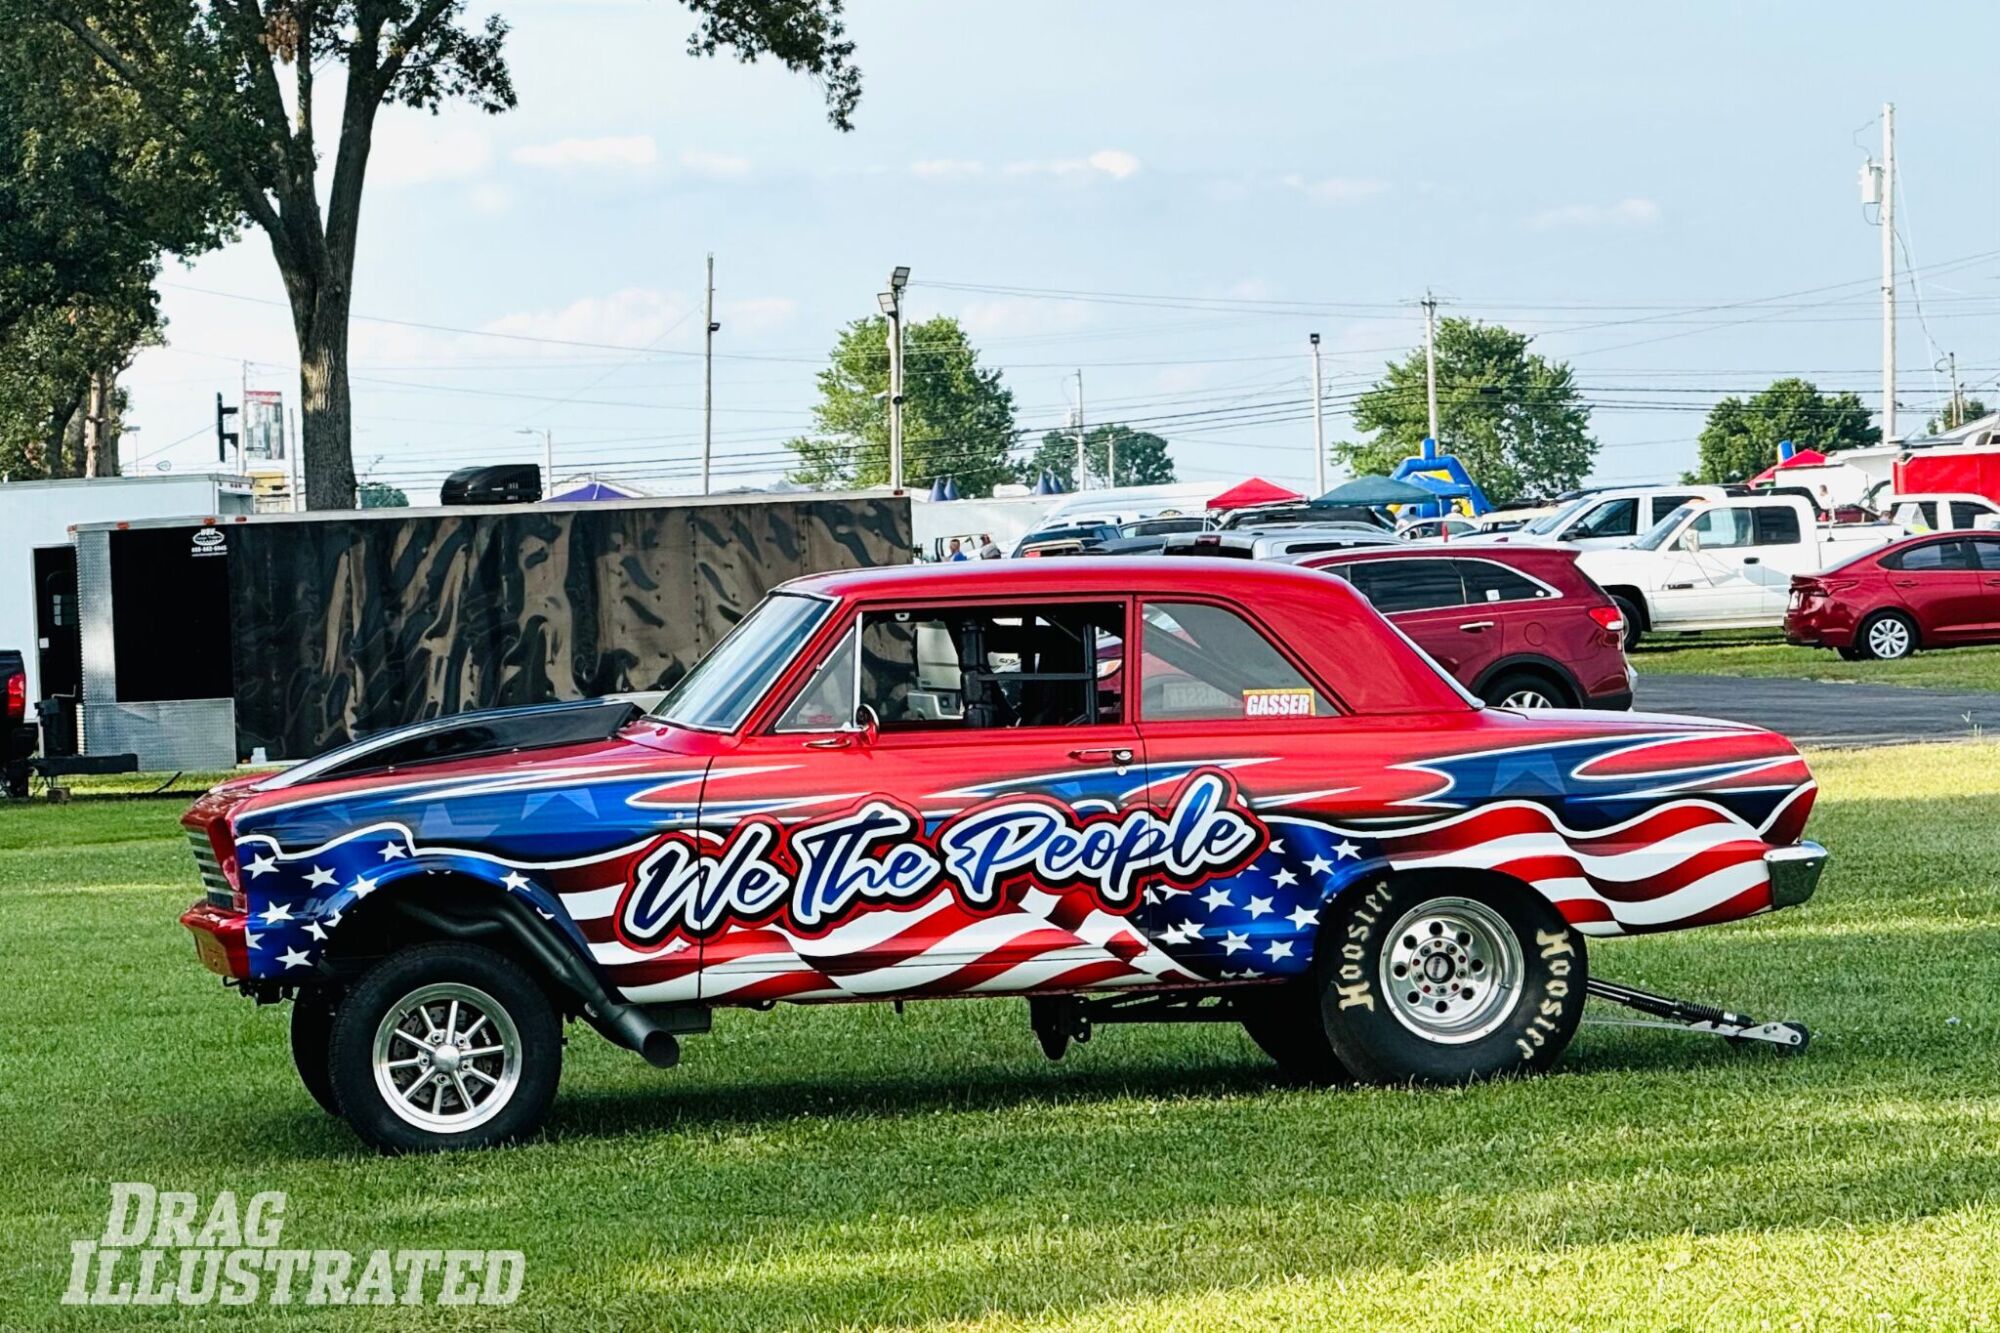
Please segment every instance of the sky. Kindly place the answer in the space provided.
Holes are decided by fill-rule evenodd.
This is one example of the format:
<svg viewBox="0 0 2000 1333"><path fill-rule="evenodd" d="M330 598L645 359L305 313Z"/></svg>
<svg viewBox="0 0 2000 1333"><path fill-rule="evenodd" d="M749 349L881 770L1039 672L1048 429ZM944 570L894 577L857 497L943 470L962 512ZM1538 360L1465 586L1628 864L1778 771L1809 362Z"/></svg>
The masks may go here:
<svg viewBox="0 0 2000 1333"><path fill-rule="evenodd" d="M1534 335L1537 352L1572 363L1592 413L1599 482L1667 481L1693 465L1702 417L1716 400L1797 373L1881 407L1880 231L1860 200L1859 168L1881 145L1881 103L1897 104L1900 434L1915 431L1946 399L1945 354L1971 390L2000 394L2000 206L1993 99L1975 54L2000 44L2000 7L1925 6L1921 17L1850 3L1674 6L1263 3L849 0L864 89L852 134L831 128L816 84L777 67L688 57L689 16L671 0L545 0L502 6L520 108L506 116L385 110L378 122L360 239L351 345L357 471L429 503L443 474L474 462L539 461L549 431L558 476L598 474L663 494L694 489L701 428L703 256L716 267L715 486L766 484L783 472L783 441L809 428L815 378L842 324L872 312L891 266L910 266L909 319L954 314L1015 394L1018 424L1034 433L1069 422L1080 376L1086 422L1122 421L1166 436L1180 477L1226 485L1253 473L1303 489L1314 481L1308 335L1322 335L1328 440L1352 438L1346 404L1422 337L1421 296L1434 292L1442 314L1496 321ZM257 232L160 279L168 339L132 366L128 472L212 466L214 394L261 388L298 396L294 345L269 247Z"/></svg>

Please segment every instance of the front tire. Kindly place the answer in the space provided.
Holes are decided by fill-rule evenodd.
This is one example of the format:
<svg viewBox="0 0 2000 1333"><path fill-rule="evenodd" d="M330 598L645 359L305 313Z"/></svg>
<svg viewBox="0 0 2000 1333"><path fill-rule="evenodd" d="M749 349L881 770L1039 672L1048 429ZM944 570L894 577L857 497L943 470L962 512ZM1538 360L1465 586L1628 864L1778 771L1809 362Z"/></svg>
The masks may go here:
<svg viewBox="0 0 2000 1333"><path fill-rule="evenodd" d="M1643 608L1640 603L1626 597L1614 594L1610 597L1623 621L1623 649L1628 653L1639 644L1644 635Z"/></svg>
<svg viewBox="0 0 2000 1333"><path fill-rule="evenodd" d="M330 1063L334 1008L324 996L302 994L293 1002L290 1018L290 1046L296 1069L305 1088L317 1104L328 1113L337 1117L341 1112L333 1086Z"/></svg>
<svg viewBox="0 0 2000 1333"><path fill-rule="evenodd" d="M1584 940L1537 891L1515 880L1430 874L1389 879L1343 893L1332 904L1321 938L1339 947L1319 960L1321 1015L1333 1054L1359 1080L1379 1084L1451 1084L1547 1072L1573 1039L1584 1008L1587 961Z"/></svg>
<svg viewBox="0 0 2000 1333"><path fill-rule="evenodd" d="M1491 706L1521 710L1533 710L1570 707L1569 693L1538 673L1526 671L1507 672L1486 686L1483 692L1483 699Z"/></svg>
<svg viewBox="0 0 2000 1333"><path fill-rule="evenodd" d="M1917 647L1918 637L1915 624L1907 617L1897 612L1882 612L1870 618L1862 628L1859 637L1864 651L1871 659L1887 661L1900 660L1913 654Z"/></svg>
<svg viewBox="0 0 2000 1333"><path fill-rule="evenodd" d="M558 1016L546 993L518 964L491 950L463 943L425 944L391 955L362 976L344 999L333 1021L330 1069L340 1111L363 1139L383 1153L486 1147L534 1133L546 1118L560 1077L563 1040Z"/></svg>

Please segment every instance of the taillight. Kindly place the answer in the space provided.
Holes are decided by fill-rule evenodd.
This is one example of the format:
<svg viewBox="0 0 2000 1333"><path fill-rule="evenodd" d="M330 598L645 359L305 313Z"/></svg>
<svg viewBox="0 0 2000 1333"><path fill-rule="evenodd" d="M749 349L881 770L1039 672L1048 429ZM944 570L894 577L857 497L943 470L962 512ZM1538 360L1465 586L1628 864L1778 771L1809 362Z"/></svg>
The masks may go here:
<svg viewBox="0 0 2000 1333"><path fill-rule="evenodd" d="M242 885L236 848L226 819L216 819L208 828L209 841L215 851L218 867L229 888L233 905L238 911L247 908L247 898Z"/></svg>
<svg viewBox="0 0 2000 1333"><path fill-rule="evenodd" d="M26 677L24 672L17 672L8 676L5 685L4 716L9 723L19 723L25 720L26 715L27 695Z"/></svg>
<svg viewBox="0 0 2000 1333"><path fill-rule="evenodd" d="M1614 633L1622 633L1625 627L1625 623L1621 613L1615 605L1600 605L1589 608L1589 615L1602 629Z"/></svg>

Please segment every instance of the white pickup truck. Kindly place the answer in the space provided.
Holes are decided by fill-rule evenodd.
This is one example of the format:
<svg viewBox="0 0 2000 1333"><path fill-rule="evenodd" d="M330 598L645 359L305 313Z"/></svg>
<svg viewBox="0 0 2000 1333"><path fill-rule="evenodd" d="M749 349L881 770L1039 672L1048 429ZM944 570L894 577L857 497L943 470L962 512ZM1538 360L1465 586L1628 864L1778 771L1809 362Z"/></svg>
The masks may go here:
<svg viewBox="0 0 2000 1333"><path fill-rule="evenodd" d="M1731 496L1715 501L1695 500L1679 507L1630 546L1584 550L1577 564L1617 602L1624 617L1628 648L1650 630L1677 632L1783 625L1792 575L1818 571L1901 537L1904 529L1891 523L1820 526L1813 505L1798 496Z"/></svg>

